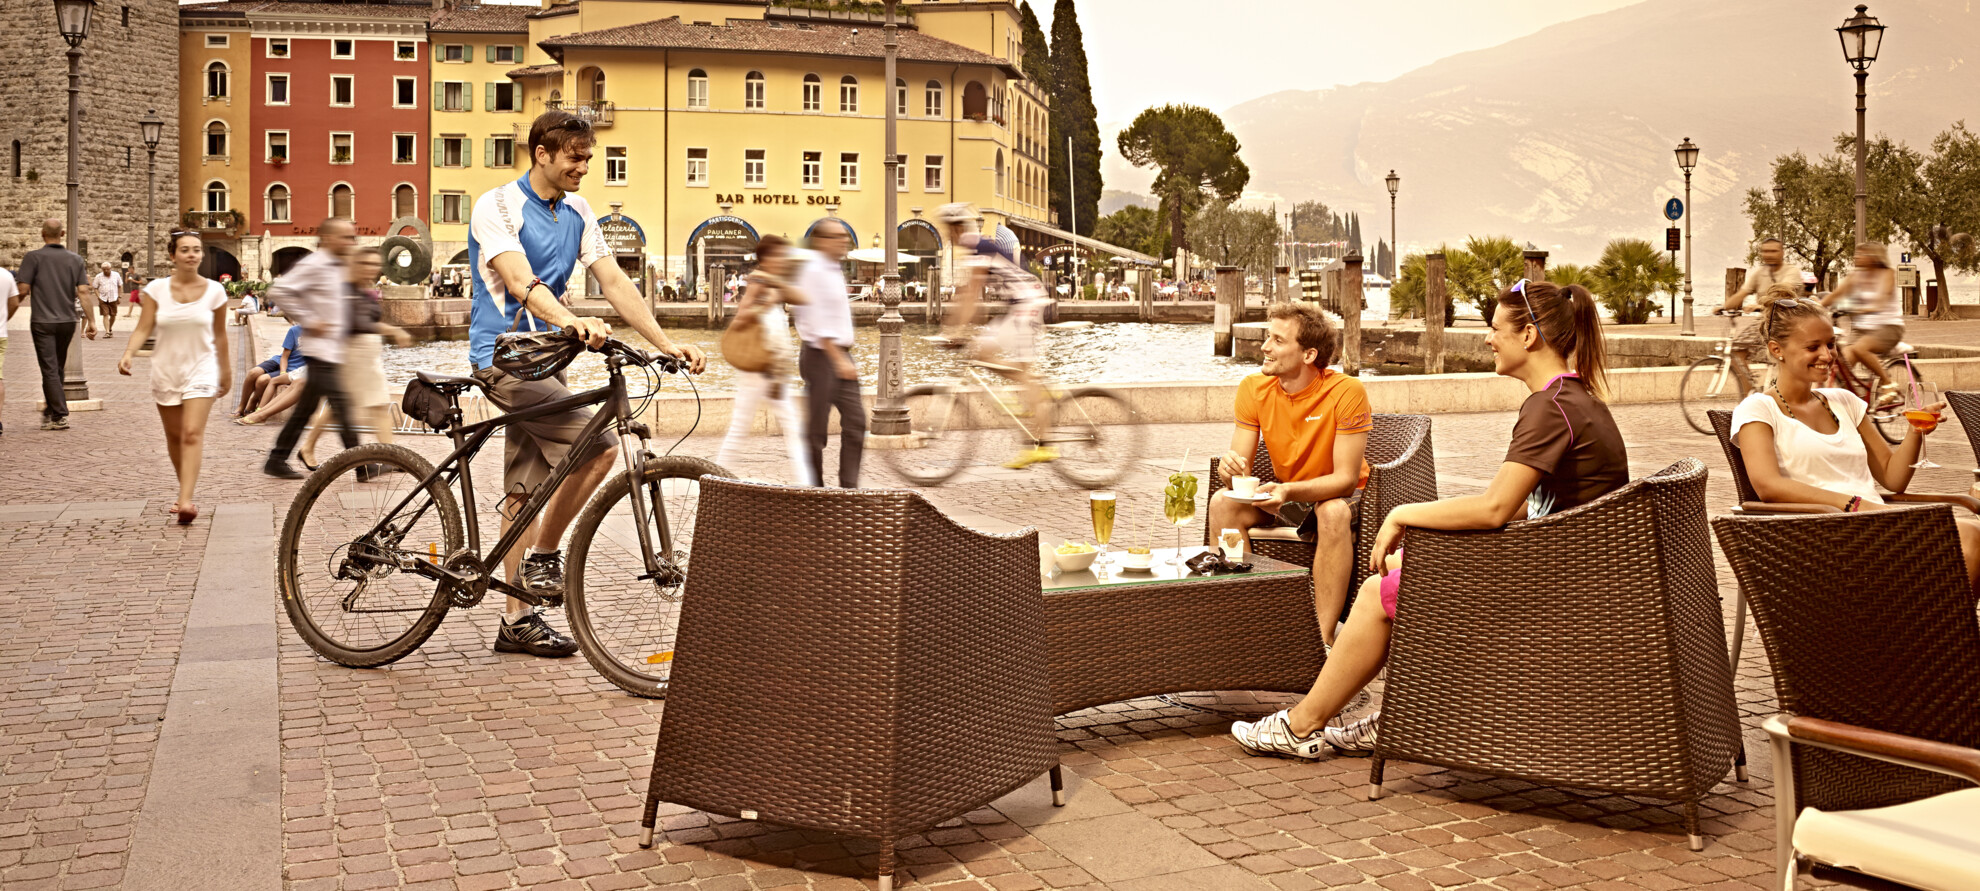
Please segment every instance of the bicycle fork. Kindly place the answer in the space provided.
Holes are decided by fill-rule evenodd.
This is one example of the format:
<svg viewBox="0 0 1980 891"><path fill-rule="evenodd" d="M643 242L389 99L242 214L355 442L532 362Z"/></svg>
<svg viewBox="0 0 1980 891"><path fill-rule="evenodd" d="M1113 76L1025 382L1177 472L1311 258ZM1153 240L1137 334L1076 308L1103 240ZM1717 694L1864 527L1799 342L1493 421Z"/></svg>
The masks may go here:
<svg viewBox="0 0 1980 891"><path fill-rule="evenodd" d="M649 490L643 479L643 469L651 454L648 448L648 431L643 423L628 419L621 427L620 448L626 464L629 484L628 498L646 570L639 578L666 586L680 585L685 575L672 560L673 551L669 521L661 502L660 484L656 483L653 490ZM653 527L657 527L659 548L655 548ZM652 527L644 519L652 516ZM664 561L659 554L666 554Z"/></svg>

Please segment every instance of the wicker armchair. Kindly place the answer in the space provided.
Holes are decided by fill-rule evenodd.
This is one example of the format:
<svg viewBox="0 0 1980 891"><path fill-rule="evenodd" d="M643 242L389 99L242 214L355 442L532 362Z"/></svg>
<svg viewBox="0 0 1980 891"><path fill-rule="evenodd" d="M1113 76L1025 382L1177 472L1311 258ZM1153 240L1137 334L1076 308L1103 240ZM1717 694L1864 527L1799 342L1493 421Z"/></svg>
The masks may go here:
<svg viewBox="0 0 1980 891"><path fill-rule="evenodd" d="M1824 856L1863 833L1818 831L1854 809L1887 808L1873 822L1901 826L1906 803L1973 788L1980 774L1980 698L1980 622L1976 622L1976 596L1965 576L1952 512L1946 506L1924 506L1903 510L1812 516L1717 517L1712 524L1742 591L1751 602L1782 712L1766 726L1775 744L1778 862L1784 887L1791 888L1798 842L1804 855L1923 887L1975 887L1925 884L1877 870L1869 861L1837 862ZM1796 827L1802 805L1828 812L1808 817L1813 826ZM1906 850L1915 867L1932 845ZM1956 827L1942 818L1925 826Z"/></svg>
<svg viewBox="0 0 1980 891"><path fill-rule="evenodd" d="M1958 420L1976 457L1980 461L1980 393L1961 391L1944 390L1942 394ZM1980 482L1980 467L1976 467L1973 471L1976 482Z"/></svg>
<svg viewBox="0 0 1980 891"><path fill-rule="evenodd" d="M675 802L713 813L876 839L881 888L891 888L896 841L973 810L1050 771L1056 796L1061 787L1047 661L1047 638L1035 530L994 536L962 528L914 492L784 487L710 478L702 482L693 570L682 608L675 663L644 811L642 845L651 845L658 802Z"/></svg>
<svg viewBox="0 0 1980 891"><path fill-rule="evenodd" d="M1742 746L1705 514L1706 469L1696 458L1688 458L1589 504L1498 530L1459 532L1409 528L1369 796L1379 797L1386 761L1402 760L1522 779L1682 802L1692 849L1701 849L1698 801L1732 769Z"/></svg>
<svg viewBox="0 0 1980 891"><path fill-rule="evenodd" d="M1377 534L1390 509L1403 504L1438 500L1438 491L1432 443L1432 422L1427 415L1374 414L1365 456L1370 468L1357 529L1353 565L1357 569L1349 584L1350 606L1358 579L1362 576ZM1261 528L1252 531L1253 552L1284 561L1310 567L1315 547L1298 539L1291 528ZM1256 449L1251 468L1261 483L1277 482L1267 448L1261 439ZM1208 478L1210 498L1223 487L1218 471L1221 458L1212 458ZM1211 544L1218 532L1205 524L1205 545Z"/></svg>

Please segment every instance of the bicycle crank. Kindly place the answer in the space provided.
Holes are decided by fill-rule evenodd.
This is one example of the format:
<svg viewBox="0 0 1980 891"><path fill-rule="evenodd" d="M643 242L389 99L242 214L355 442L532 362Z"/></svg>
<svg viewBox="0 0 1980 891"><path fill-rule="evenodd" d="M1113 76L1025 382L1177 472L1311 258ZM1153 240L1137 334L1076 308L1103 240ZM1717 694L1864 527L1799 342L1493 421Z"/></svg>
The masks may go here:
<svg viewBox="0 0 1980 891"><path fill-rule="evenodd" d="M448 577L441 579L440 584L448 596L450 604L456 608L468 608L477 605L486 595L489 585L488 566L476 555L463 549L449 556L443 566Z"/></svg>

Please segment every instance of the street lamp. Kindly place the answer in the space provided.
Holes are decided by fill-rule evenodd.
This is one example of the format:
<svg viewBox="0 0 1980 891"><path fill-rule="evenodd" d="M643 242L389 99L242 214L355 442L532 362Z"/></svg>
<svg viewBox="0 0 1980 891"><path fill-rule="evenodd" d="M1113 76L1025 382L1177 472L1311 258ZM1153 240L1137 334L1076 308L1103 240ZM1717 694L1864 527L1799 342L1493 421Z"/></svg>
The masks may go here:
<svg viewBox="0 0 1980 891"><path fill-rule="evenodd" d="M145 278L155 275L155 155L163 133L164 121L158 117L154 108L139 120L142 140L148 152L147 169L147 241Z"/></svg>
<svg viewBox="0 0 1980 891"><path fill-rule="evenodd" d="M1685 182L1685 258L1683 312L1680 336L1695 336L1693 308L1692 253L1691 218L1693 214L1691 206L1691 174L1697 163L1700 149L1687 138L1675 149L1677 161L1684 174Z"/></svg>
<svg viewBox="0 0 1980 891"><path fill-rule="evenodd" d="M1400 179L1393 168L1384 180L1391 199L1391 221L1390 258L1391 262L1387 273L1393 281L1396 275L1397 263L1399 259L1399 250L1396 233L1396 200Z"/></svg>
<svg viewBox="0 0 1980 891"><path fill-rule="evenodd" d="M902 101L884 102L884 153L883 210L884 244L878 293L883 311L877 321L879 332L879 361L876 400L870 418L869 430L882 442L903 443L910 432L909 413L904 400L902 333L905 321L898 308L902 298L898 261L898 200L896 184L902 158L898 153L897 117ZM897 83L898 31L896 20L896 0L886 0L883 36L883 84L890 86Z"/></svg>
<svg viewBox="0 0 1980 891"><path fill-rule="evenodd" d="M79 220L80 73L81 45L86 37L96 0L54 0L58 30L67 44L68 80L66 219L69 250L80 252ZM64 398L71 402L86 401L89 397L81 360L81 330L84 326L78 323L64 372Z"/></svg>
<svg viewBox="0 0 1980 891"><path fill-rule="evenodd" d="M1866 114L1867 70L1877 58L1884 26L1874 17L1867 14L1867 5L1857 5L1855 16L1846 20L1837 30L1846 59L1855 70L1856 86L1856 118L1857 122L1855 168L1855 240L1859 245L1867 240Z"/></svg>
<svg viewBox="0 0 1980 891"><path fill-rule="evenodd" d="M1777 183L1771 188L1775 208L1780 219L1779 221L1777 237L1785 239L1787 225L1784 208L1786 189L1784 185Z"/></svg>

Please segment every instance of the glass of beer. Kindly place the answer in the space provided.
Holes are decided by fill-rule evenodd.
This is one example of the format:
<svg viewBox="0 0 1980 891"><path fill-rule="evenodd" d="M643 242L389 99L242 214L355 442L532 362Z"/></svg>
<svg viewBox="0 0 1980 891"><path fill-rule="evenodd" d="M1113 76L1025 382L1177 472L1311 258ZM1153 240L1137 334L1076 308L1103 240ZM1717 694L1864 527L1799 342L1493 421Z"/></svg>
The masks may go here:
<svg viewBox="0 0 1980 891"><path fill-rule="evenodd" d="M1926 407L1941 401L1938 385L1921 381L1913 383L1914 406L1904 411L1905 418L1921 435L1917 462L1911 465L1914 469L1938 468L1942 466L1926 458L1923 436L1935 430L1939 420L1938 412L1926 410Z"/></svg>
<svg viewBox="0 0 1980 891"><path fill-rule="evenodd" d="M1099 553L1095 563L1103 565L1107 562L1107 553L1116 515L1116 494L1111 491L1094 491L1089 494L1089 503L1093 534Z"/></svg>

